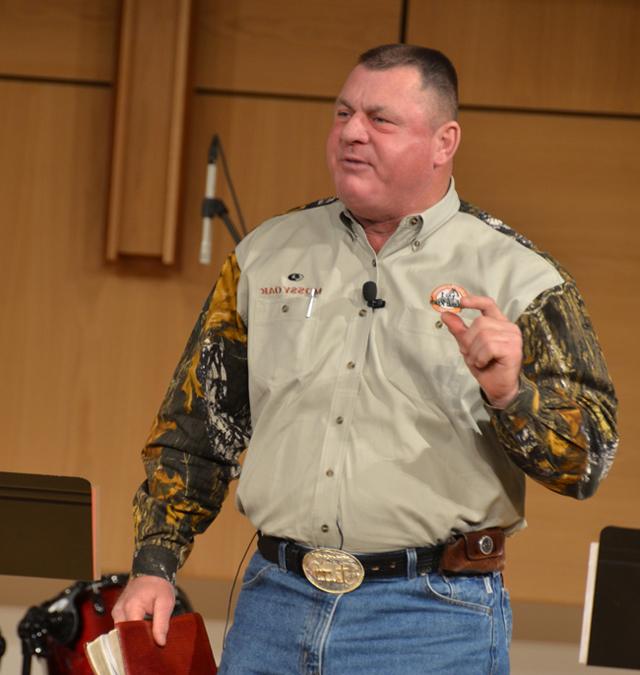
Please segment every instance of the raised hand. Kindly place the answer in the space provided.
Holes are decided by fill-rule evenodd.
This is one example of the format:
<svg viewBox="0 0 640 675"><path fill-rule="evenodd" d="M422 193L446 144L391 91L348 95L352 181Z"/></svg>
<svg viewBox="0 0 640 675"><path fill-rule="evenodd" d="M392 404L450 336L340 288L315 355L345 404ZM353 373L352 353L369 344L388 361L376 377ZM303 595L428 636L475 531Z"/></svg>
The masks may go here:
<svg viewBox="0 0 640 675"><path fill-rule="evenodd" d="M519 377L522 361L522 337L519 327L505 317L491 298L483 296L464 296L461 300L461 307L480 310L482 314L467 326L459 316L450 312L442 313L442 320L457 342L461 353L469 370L478 382L491 405L497 408L506 408L517 395L519 388Z"/></svg>

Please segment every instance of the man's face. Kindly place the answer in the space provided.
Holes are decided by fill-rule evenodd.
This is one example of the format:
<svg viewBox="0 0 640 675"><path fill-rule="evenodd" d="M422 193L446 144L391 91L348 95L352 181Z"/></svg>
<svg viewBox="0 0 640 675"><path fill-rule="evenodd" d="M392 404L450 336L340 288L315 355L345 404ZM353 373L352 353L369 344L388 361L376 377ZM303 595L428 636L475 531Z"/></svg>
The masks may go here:
<svg viewBox="0 0 640 675"><path fill-rule="evenodd" d="M337 195L355 216L378 222L400 218L408 214L423 211L444 195L438 194L434 197L433 173L437 143L431 121L434 116L434 97L422 88L420 75L416 68L404 66L378 71L359 65L350 74L336 102L334 122L327 141L327 161L335 183Z"/></svg>

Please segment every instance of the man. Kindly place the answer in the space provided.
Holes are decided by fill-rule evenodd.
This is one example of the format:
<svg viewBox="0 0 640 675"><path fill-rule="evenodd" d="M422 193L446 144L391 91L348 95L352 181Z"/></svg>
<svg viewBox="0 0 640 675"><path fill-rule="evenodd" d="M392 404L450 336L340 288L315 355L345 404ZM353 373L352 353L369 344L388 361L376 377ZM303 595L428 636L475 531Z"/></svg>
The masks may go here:
<svg viewBox="0 0 640 675"><path fill-rule="evenodd" d="M507 673L511 618L501 576L504 536L523 527L524 473L557 492L579 498L589 497L607 472L616 449L615 396L598 345L574 282L554 261L496 219L458 200L452 177L452 162L460 140L455 69L437 50L390 44L364 53L338 98L326 152L338 196L271 220L252 232L227 260L184 353L144 453L148 479L136 496L137 541L132 580L113 613L116 620L153 614L155 639L163 643L172 602L175 571L189 553L194 534L203 531L218 511L230 479L239 474L237 456L249 444L238 490L238 505L260 532L259 551L250 562L222 660L221 673L454 673Z"/></svg>

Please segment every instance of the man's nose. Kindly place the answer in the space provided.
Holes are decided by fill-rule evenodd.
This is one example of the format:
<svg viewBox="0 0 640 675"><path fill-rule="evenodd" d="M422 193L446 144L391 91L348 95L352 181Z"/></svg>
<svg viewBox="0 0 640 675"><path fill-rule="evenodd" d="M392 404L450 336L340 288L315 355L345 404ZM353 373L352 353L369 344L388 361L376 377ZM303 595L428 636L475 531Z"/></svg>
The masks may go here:
<svg viewBox="0 0 640 675"><path fill-rule="evenodd" d="M361 113L354 113L343 126L341 135L342 139L346 143L365 143L368 139L368 131L366 123L366 117Z"/></svg>

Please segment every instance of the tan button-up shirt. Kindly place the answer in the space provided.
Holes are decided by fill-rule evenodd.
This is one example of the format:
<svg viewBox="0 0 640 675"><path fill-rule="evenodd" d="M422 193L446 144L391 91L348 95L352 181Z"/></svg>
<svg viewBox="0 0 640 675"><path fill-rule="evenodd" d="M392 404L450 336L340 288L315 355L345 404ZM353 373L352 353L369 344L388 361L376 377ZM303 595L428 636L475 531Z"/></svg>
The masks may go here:
<svg viewBox="0 0 640 675"><path fill-rule="evenodd" d="M423 213L408 215L377 255L370 246L363 230L336 199L271 219L244 239L226 264L190 340L145 451L149 482L137 493L138 551L134 570L161 573L186 556L193 537L216 515L227 481L238 473L237 455L249 443L237 494L238 506L261 531L316 546L331 546L355 552L375 552L442 542L454 533L498 525L512 532L524 525L524 470L554 490L580 497L590 495L610 464L616 446L614 394L596 340L572 280L557 264L499 221L460 202L453 184L444 199ZM506 412L490 410L431 300L433 290L448 284L494 299L503 313L523 330L524 360L520 394ZM371 309L363 297L363 283L373 280L385 307ZM181 469L183 455L197 459L198 479ZM479 312L463 309L460 316L469 323ZM163 509L179 522L158 518Z"/></svg>

